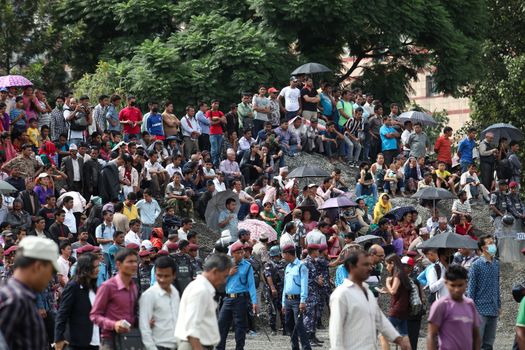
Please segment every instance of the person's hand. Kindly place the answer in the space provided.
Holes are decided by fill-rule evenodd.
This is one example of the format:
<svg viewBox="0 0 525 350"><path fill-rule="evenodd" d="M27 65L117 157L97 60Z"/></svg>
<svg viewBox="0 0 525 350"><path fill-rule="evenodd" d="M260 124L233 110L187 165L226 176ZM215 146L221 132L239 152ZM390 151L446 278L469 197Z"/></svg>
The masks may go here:
<svg viewBox="0 0 525 350"><path fill-rule="evenodd" d="M300 302L299 307L300 312L305 312L306 308L306 304L305 303L301 303Z"/></svg>
<svg viewBox="0 0 525 350"><path fill-rule="evenodd" d="M254 315L258 315L258 306L257 304L253 304L252 308Z"/></svg>
<svg viewBox="0 0 525 350"><path fill-rule="evenodd" d="M116 333L128 333L130 329L129 328L124 326L123 324L123 320L120 320L116 322L114 326L114 329Z"/></svg>
<svg viewBox="0 0 525 350"><path fill-rule="evenodd" d="M399 345L401 350L412 350L412 348L409 342L407 337L398 337L394 342Z"/></svg>
<svg viewBox="0 0 525 350"><path fill-rule="evenodd" d="M47 317L47 313L45 309L38 309L38 311L39 315L43 318L46 318Z"/></svg>
<svg viewBox="0 0 525 350"><path fill-rule="evenodd" d="M318 284L321 285L322 285L324 280L323 281L323 276L318 276Z"/></svg>
<svg viewBox="0 0 525 350"><path fill-rule="evenodd" d="M277 291L274 287L271 291L271 293L273 298L277 297Z"/></svg>
<svg viewBox="0 0 525 350"><path fill-rule="evenodd" d="M229 275L231 276L237 273L238 269L238 267L239 266L235 265L231 268L230 267Z"/></svg>
<svg viewBox="0 0 525 350"><path fill-rule="evenodd" d="M149 322L150 328L154 328L155 324L155 320L152 318L152 320L151 318Z"/></svg>
<svg viewBox="0 0 525 350"><path fill-rule="evenodd" d="M286 312L285 305L282 305L281 311L282 315L286 315Z"/></svg>
<svg viewBox="0 0 525 350"><path fill-rule="evenodd" d="M56 342L55 343L55 348L56 350L60 350L64 349L64 347L70 343L66 342L68 341L63 340Z"/></svg>

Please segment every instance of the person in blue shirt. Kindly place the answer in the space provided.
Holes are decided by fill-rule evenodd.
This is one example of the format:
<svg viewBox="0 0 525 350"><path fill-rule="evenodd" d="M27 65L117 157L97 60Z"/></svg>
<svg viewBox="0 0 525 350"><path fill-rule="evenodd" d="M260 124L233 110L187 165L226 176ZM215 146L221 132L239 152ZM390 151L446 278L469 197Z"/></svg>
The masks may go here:
<svg viewBox="0 0 525 350"><path fill-rule="evenodd" d="M147 131L158 140L164 140L165 137L163 125L163 120L162 115L158 112L158 108L154 107L151 111L151 112L147 120Z"/></svg>
<svg viewBox="0 0 525 350"><path fill-rule="evenodd" d="M300 339L303 350L311 350L311 346L303 322L303 316L306 310L306 301L308 297L308 268L295 256L295 249L294 245L285 245L282 250L282 254L283 258L287 264L285 271L284 283L282 299L282 307L285 313L285 326L288 332L291 336L292 346L292 350L299 350L299 339Z"/></svg>
<svg viewBox="0 0 525 350"><path fill-rule="evenodd" d="M231 247L231 253L234 266L230 271L226 284L225 290L226 294L219 315L219 330L221 339L216 348L218 350L224 350L226 343L228 333L232 323L234 324L235 332L236 350L240 350L244 349L247 328L248 300L249 295L252 305L253 313L258 314L257 296L256 291L253 269L252 265L244 259L244 243L237 241Z"/></svg>
<svg viewBox="0 0 525 350"><path fill-rule="evenodd" d="M209 109L207 103L203 102L199 102L199 110L196 114L195 117L201 129L201 133L198 138L199 149L202 151L205 150L211 150L210 137L210 130L211 120L206 117L206 113Z"/></svg>
<svg viewBox="0 0 525 350"><path fill-rule="evenodd" d="M398 142L400 135L397 130L393 126L392 116L384 116L383 119L383 126L381 126L380 130L381 146L383 155L384 155L385 163L388 167L392 163L395 158L399 153Z"/></svg>
<svg viewBox="0 0 525 350"><path fill-rule="evenodd" d="M467 133L467 137L462 140L458 145L457 153L460 160L461 173L468 171L468 167L473 163L473 151L476 146L476 140L475 142L476 134L476 128L469 128Z"/></svg>

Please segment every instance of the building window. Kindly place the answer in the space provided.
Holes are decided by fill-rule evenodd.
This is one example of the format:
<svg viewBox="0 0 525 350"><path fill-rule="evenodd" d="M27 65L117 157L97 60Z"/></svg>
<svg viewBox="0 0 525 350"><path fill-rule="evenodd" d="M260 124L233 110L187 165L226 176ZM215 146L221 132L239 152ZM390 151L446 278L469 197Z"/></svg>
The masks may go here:
<svg viewBox="0 0 525 350"><path fill-rule="evenodd" d="M436 84L435 85L434 77L430 75L427 75L426 78L426 96L428 97L435 96L439 95Z"/></svg>

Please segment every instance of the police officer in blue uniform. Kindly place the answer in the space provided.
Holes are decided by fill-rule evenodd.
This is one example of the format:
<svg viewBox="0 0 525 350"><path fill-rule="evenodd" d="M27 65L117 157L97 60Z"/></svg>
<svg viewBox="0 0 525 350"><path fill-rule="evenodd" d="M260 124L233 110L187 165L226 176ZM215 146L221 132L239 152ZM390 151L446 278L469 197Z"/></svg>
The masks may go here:
<svg viewBox="0 0 525 350"><path fill-rule="evenodd" d="M249 262L244 259L244 243L237 241L231 246L230 250L234 264L227 279L225 291L226 293L219 315L219 329L221 338L220 342L216 348L218 350L224 350L228 333L233 321L235 330L236 350L240 350L244 349L247 328L248 326L247 318L249 305L247 297L249 296L251 301L254 314L257 314L257 298L254 277L253 268Z"/></svg>
<svg viewBox="0 0 525 350"><path fill-rule="evenodd" d="M287 329L292 339L292 350L299 350L299 339L300 339L303 350L311 350L310 344L303 322L303 315L306 310L306 301L308 297L308 270L300 260L296 257L294 245L284 245L282 255L284 260L289 264L286 267L285 272L282 302L282 307L285 311L285 322Z"/></svg>

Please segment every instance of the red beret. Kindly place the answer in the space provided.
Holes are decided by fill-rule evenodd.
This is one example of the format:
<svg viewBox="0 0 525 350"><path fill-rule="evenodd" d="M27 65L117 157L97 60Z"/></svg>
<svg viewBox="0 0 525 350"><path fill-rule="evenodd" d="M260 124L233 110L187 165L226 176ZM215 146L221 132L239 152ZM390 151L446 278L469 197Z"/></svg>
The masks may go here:
<svg viewBox="0 0 525 350"><path fill-rule="evenodd" d="M6 256L10 255L11 253L16 252L16 251L18 247L15 245L14 245L10 247L4 251L3 255Z"/></svg>
<svg viewBox="0 0 525 350"><path fill-rule="evenodd" d="M295 246L291 244L287 245L285 245L282 250L283 253L288 252L288 253L290 252L295 253Z"/></svg>
<svg viewBox="0 0 525 350"><path fill-rule="evenodd" d="M168 251L169 250L176 250L180 247L179 246L177 243L171 242L167 244Z"/></svg>
<svg viewBox="0 0 525 350"><path fill-rule="evenodd" d="M247 250L252 251L253 249L253 247L251 245L247 244L244 245L244 250Z"/></svg>
<svg viewBox="0 0 525 350"><path fill-rule="evenodd" d="M189 246L189 250L192 251L200 249L198 248L200 247L196 244L190 244Z"/></svg>
<svg viewBox="0 0 525 350"><path fill-rule="evenodd" d="M150 255L151 253L147 250L143 250L139 252L139 256L141 257L145 257Z"/></svg>
<svg viewBox="0 0 525 350"><path fill-rule="evenodd" d="M308 244L307 249L319 250L320 249L320 245L316 244Z"/></svg>
<svg viewBox="0 0 525 350"><path fill-rule="evenodd" d="M245 248L243 243L239 242L235 242L235 243L231 245L230 250L232 253L237 251L242 250Z"/></svg>
<svg viewBox="0 0 525 350"><path fill-rule="evenodd" d="M89 252L93 252L95 247L89 244L88 244L81 247L76 250L77 254L81 254Z"/></svg>
<svg viewBox="0 0 525 350"><path fill-rule="evenodd" d="M102 249L98 246L93 246L93 252L95 253L99 253Z"/></svg>
<svg viewBox="0 0 525 350"><path fill-rule="evenodd" d="M168 251L164 250L159 250L161 251L158 251L157 255L163 256L168 255L169 255Z"/></svg>
<svg viewBox="0 0 525 350"><path fill-rule="evenodd" d="M320 251L324 251L324 250L328 249L328 248L327 244L324 243L319 245L319 249Z"/></svg>
<svg viewBox="0 0 525 350"><path fill-rule="evenodd" d="M126 245L126 248L134 250L139 250L140 248L140 246L138 244L134 243L130 243Z"/></svg>
<svg viewBox="0 0 525 350"><path fill-rule="evenodd" d="M411 258L418 256L418 252L416 251L410 250L412 251L407 251L406 255L409 257L413 257Z"/></svg>

